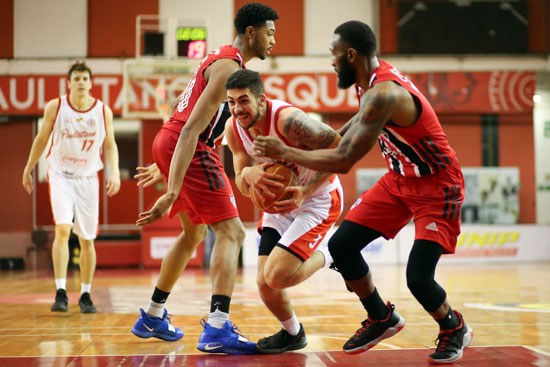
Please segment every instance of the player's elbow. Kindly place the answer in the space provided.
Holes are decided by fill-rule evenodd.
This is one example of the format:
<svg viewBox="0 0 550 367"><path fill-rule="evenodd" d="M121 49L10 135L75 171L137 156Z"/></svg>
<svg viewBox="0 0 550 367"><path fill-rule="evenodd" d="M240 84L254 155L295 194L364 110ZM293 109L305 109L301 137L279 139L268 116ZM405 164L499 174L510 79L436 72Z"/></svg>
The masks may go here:
<svg viewBox="0 0 550 367"><path fill-rule="evenodd" d="M344 158L342 159L337 160L339 161L334 162L330 171L334 173L345 174L349 172L353 166L355 162L349 161Z"/></svg>

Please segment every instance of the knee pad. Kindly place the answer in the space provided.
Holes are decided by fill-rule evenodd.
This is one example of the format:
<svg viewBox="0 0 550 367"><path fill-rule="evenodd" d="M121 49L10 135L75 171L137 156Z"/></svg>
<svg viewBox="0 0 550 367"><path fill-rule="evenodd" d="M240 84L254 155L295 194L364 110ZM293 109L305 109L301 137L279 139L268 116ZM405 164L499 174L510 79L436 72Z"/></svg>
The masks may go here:
<svg viewBox="0 0 550 367"><path fill-rule="evenodd" d="M446 292L434 279L436 265L443 251L443 247L435 242L424 240L416 240L410 253L406 271L407 285L412 294L427 312L435 312L443 303L446 298Z"/></svg>
<svg viewBox="0 0 550 367"><path fill-rule="evenodd" d="M362 278L368 273L369 269L361 254L362 249L375 239L381 236L379 232L350 221L344 221L329 241L328 246L330 253L333 258L334 264L345 280L356 280Z"/></svg>

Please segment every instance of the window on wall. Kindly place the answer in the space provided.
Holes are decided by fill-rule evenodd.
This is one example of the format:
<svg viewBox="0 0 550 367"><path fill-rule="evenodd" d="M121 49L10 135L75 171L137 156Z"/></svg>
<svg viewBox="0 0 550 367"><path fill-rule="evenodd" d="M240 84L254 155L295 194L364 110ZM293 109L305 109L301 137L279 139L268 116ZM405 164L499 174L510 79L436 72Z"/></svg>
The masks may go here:
<svg viewBox="0 0 550 367"><path fill-rule="evenodd" d="M520 54L528 52L528 31L529 27L528 14L528 1L519 0L497 1L462 0L444 1L416 1L398 0L397 8L398 46L398 52L404 54Z"/></svg>

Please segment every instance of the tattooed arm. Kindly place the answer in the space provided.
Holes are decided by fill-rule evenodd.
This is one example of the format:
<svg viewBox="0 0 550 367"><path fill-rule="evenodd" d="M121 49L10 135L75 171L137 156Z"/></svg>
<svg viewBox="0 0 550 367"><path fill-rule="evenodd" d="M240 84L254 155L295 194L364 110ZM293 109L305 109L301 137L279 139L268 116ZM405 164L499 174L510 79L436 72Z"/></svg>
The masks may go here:
<svg viewBox="0 0 550 367"><path fill-rule="evenodd" d="M386 122L390 119L396 108L396 90L391 83L381 82L366 92L362 99L359 112L351 120L355 120L349 127L336 148L307 151L285 146L279 141L265 137L258 137L254 143L257 154L277 159L284 159L315 170L339 173L345 173L372 148L376 141L378 136Z"/></svg>
<svg viewBox="0 0 550 367"><path fill-rule="evenodd" d="M279 115L277 123L278 128L281 134L290 141L296 143L296 145L304 145L312 149L319 149L332 148L337 146L341 137L329 126L311 117L302 111L294 107L290 107L282 110Z"/></svg>

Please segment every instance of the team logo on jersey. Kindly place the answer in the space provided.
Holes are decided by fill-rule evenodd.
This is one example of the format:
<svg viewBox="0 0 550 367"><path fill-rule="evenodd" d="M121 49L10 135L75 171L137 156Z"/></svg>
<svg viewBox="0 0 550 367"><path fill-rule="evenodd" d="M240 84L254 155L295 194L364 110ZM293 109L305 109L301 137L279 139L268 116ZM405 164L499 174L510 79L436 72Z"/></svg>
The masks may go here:
<svg viewBox="0 0 550 367"><path fill-rule="evenodd" d="M94 128L96 124L95 120L93 119L88 119L86 122L86 123L89 127Z"/></svg>
<svg viewBox="0 0 550 367"><path fill-rule="evenodd" d="M68 124L73 122L73 118L72 120L69 116L65 116L63 120L65 124L66 123Z"/></svg>
<svg viewBox="0 0 550 367"><path fill-rule="evenodd" d="M78 122L82 122L84 119L81 117L79 117L75 120Z"/></svg>

